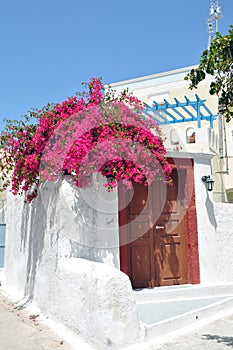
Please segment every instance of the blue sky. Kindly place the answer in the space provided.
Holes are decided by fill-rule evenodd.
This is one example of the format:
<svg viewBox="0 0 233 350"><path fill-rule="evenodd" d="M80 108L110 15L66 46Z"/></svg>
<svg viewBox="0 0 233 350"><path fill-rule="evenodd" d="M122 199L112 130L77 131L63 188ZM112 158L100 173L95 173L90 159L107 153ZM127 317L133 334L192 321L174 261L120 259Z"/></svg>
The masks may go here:
<svg viewBox="0 0 233 350"><path fill-rule="evenodd" d="M1 1L0 10L0 41L1 45L0 54L0 130L3 126L3 117L18 119L30 109L35 108L40 108L48 102L59 102L81 90L83 81L87 82L92 77L103 77L104 84L197 64L201 53L207 47L208 37L206 26L209 8L209 0L115 0L42 0L38 1L20 0ZM219 31L225 35L233 21L233 0L226 0L219 3L223 4L224 16L219 25Z"/></svg>

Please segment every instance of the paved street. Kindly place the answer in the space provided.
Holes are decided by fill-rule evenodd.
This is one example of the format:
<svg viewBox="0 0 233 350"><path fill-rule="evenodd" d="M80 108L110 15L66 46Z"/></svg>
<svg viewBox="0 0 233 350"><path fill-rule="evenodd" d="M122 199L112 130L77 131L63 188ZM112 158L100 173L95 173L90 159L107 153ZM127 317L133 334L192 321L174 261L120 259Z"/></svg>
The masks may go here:
<svg viewBox="0 0 233 350"><path fill-rule="evenodd" d="M0 350L72 350L72 348L62 340L48 328L38 322L36 315L31 315L25 310L19 310L15 309L13 305L8 303L6 299L0 294Z"/></svg>
<svg viewBox="0 0 233 350"><path fill-rule="evenodd" d="M233 315L231 315L204 326L196 330L182 335L178 337L172 338L166 342L159 345L152 342L146 347L141 347L141 349L146 350L228 350L233 349Z"/></svg>
<svg viewBox="0 0 233 350"><path fill-rule="evenodd" d="M171 348L171 343L165 344L156 349L170 350L172 348L172 350L194 350L198 349L213 350L226 350L233 347L233 316L231 316L214 322L214 323L207 325L196 331L190 334L187 334L172 341L172 346Z"/></svg>

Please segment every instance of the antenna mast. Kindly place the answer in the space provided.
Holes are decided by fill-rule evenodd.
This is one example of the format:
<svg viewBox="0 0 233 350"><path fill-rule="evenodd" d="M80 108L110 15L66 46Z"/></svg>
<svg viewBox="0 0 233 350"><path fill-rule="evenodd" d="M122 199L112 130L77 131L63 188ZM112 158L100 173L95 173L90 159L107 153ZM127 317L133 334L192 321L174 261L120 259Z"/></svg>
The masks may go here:
<svg viewBox="0 0 233 350"><path fill-rule="evenodd" d="M210 0L210 4L209 15L207 22L209 36L209 40L208 47L209 47L219 29L218 26L218 24L219 20L223 18L223 13L221 8L219 5L218 0Z"/></svg>

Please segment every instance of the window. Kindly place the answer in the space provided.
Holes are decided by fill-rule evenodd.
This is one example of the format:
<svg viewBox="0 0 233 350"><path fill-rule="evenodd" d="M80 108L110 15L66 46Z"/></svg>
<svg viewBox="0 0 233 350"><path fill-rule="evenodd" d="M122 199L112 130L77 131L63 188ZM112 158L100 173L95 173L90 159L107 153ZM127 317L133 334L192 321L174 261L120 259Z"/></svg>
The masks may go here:
<svg viewBox="0 0 233 350"><path fill-rule="evenodd" d="M191 127L192 128L188 128L186 131L186 143L196 143L196 140L195 135L196 137L195 129Z"/></svg>

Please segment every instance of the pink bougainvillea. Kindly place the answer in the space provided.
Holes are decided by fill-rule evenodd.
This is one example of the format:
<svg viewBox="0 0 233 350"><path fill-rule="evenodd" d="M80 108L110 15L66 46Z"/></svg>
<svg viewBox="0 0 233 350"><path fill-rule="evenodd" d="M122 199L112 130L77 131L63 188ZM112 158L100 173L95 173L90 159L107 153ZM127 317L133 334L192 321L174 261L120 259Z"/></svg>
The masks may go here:
<svg viewBox="0 0 233 350"><path fill-rule="evenodd" d="M109 88L106 92L100 79L92 78L87 85L86 91L61 103L48 105L41 110L29 112L21 122L8 121L6 128L1 137L1 143L2 151L0 161L0 170L2 174L3 188L10 186L13 194L19 194L26 193L29 202L36 197L40 183L47 180L54 180L58 177L68 174L72 176L76 185L80 187L86 186L92 173L97 171L106 177L106 186L109 191L116 187L118 182L122 180L128 187L132 181L148 185L156 178L166 182L170 181L171 167L165 158L166 152L158 125L150 118L143 114L144 107L141 101L126 91L117 96Z"/></svg>

